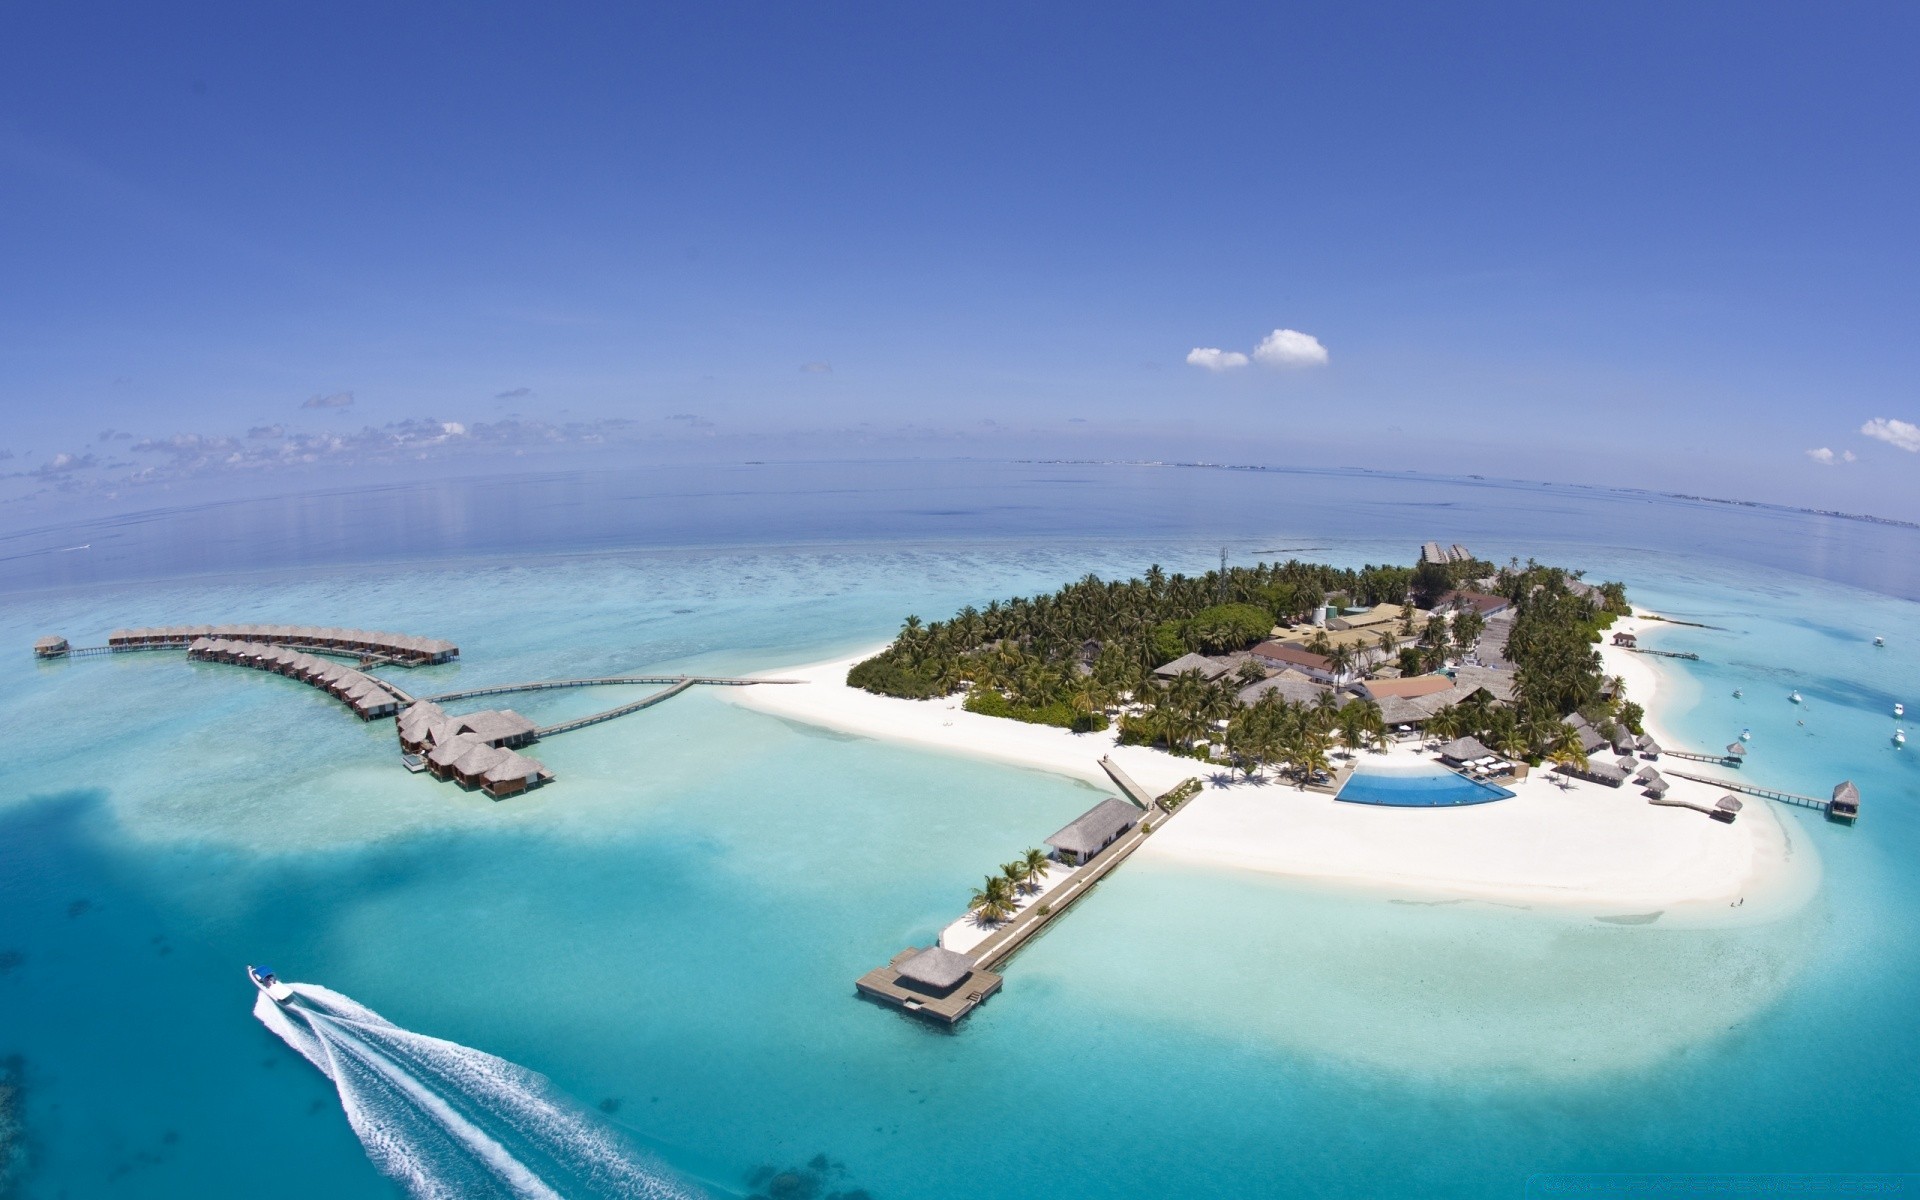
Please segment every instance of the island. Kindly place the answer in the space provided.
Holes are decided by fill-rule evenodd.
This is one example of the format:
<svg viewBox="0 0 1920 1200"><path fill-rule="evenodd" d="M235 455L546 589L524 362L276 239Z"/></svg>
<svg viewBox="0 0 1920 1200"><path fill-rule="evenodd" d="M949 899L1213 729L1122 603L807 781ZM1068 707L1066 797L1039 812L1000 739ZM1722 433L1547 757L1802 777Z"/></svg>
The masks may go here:
<svg viewBox="0 0 1920 1200"><path fill-rule="evenodd" d="M1235 567L1191 577L1152 568L1125 582L1086 577L1053 593L966 608L943 622L910 617L886 647L785 672L795 687L734 693L728 700L806 723L1059 773L1111 788L1117 767L1160 809L1179 809L1140 845L1141 858L1247 871L1404 896L1447 897L1579 911L1614 922L1761 921L1799 907L1818 885L1818 857L1764 802L1685 775L1728 776L1741 748L1691 754L1659 722L1659 703L1686 683L1646 649L1666 623L1631 606L1621 583L1588 583L1580 571L1530 561L1495 564L1456 546L1427 543L1416 564L1341 568L1298 561ZM942 944L964 945L966 923L991 927L1022 909L1018 880L976 894ZM1009 830L1009 858L1039 847L1042 831Z"/></svg>

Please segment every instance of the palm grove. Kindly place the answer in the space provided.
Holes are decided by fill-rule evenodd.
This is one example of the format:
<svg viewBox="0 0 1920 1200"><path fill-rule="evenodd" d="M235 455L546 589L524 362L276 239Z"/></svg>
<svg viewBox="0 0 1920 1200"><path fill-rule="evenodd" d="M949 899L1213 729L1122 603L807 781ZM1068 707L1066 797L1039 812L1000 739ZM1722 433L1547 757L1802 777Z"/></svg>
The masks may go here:
<svg viewBox="0 0 1920 1200"><path fill-rule="evenodd" d="M1530 561L1499 567L1476 561L1346 569L1292 560L1188 577L1154 568L1123 583L1090 575L1051 594L967 607L943 623L908 616L894 644L849 671L850 685L897 698L932 698L966 689L969 711L1086 731L1106 728L1117 713L1121 741L1159 745L1175 753L1215 759L1209 748L1223 743L1228 762L1249 773L1280 765L1302 782L1323 769L1337 744L1354 751L1380 743L1388 733L1376 704L1329 690L1303 704L1269 690L1247 705L1237 693L1268 673L1255 661L1215 681L1195 670L1163 680L1153 669L1186 653L1229 654L1264 641L1274 625L1300 623L1331 598L1358 605L1402 604L1404 618L1365 646L1315 644L1342 679L1385 664L1409 675L1433 671L1472 647L1485 622L1469 607L1416 624L1413 616L1471 581L1509 599L1515 612L1504 655L1515 667L1514 703L1501 705L1480 691L1432 716L1426 732L1445 738L1474 735L1490 748L1515 759L1578 761L1581 747L1564 719L1577 711L1602 730L1618 723L1638 732L1640 711L1604 678L1593 646L1616 615L1629 612L1621 584L1575 588L1577 575Z"/></svg>

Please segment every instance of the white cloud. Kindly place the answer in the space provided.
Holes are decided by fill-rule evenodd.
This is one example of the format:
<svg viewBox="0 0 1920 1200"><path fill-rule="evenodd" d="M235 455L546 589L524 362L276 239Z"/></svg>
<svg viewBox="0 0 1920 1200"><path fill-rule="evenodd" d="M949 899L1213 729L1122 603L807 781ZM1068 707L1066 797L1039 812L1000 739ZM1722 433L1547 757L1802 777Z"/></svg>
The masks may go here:
<svg viewBox="0 0 1920 1200"><path fill-rule="evenodd" d="M1822 465L1832 466L1842 460L1829 448L1823 447L1805 450L1806 456L1813 461Z"/></svg>
<svg viewBox="0 0 1920 1200"><path fill-rule="evenodd" d="M1911 453L1920 453L1920 426L1901 420L1886 418L1875 418L1866 422L1860 429L1861 433Z"/></svg>
<svg viewBox="0 0 1920 1200"><path fill-rule="evenodd" d="M1253 358L1267 366L1289 368L1324 366L1329 362L1329 353L1315 336L1285 328L1275 330L1262 340L1253 352Z"/></svg>
<svg viewBox="0 0 1920 1200"><path fill-rule="evenodd" d="M1198 366L1214 372L1220 372L1246 366L1249 361L1248 355L1235 351L1225 351L1218 348L1206 348L1196 347L1190 351L1185 360L1188 364Z"/></svg>

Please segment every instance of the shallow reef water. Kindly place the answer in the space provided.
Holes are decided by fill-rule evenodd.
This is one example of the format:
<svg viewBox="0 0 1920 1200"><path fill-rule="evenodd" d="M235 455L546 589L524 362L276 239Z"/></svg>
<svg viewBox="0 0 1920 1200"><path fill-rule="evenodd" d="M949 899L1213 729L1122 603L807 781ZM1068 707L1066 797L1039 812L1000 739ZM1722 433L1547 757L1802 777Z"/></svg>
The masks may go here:
<svg viewBox="0 0 1920 1200"><path fill-rule="evenodd" d="M1536 1171L1911 1170L1920 1136L1920 938L1920 766L1891 743L1891 705L1920 679L1919 531L1636 496L1403 478L1034 465L728 475L712 510L672 471L644 481L506 481L489 490L321 498L186 517L7 535L12 552L96 541L109 553L18 558L0 593L0 726L15 732L10 786L0 796L0 1036L17 1192L65 1197L234 1195L269 1177L279 1198L393 1195L349 1125L333 1085L251 1017L250 961L352 996L390 1021L539 1073L586 1114L665 1163L690 1189L771 1200L954 1200L1062 1189L1080 1196L1516 1196ZM555 784L500 804L400 770L391 731L292 681L161 653L34 663L25 647L49 631L86 643L123 624L229 620L310 621L453 637L462 659L404 677L433 687L644 670L770 671L884 641L901 620L1161 563L1172 572L1292 553L1349 564L1405 560L1432 537L1624 580L1637 602L1701 624L1662 631L1661 646L1702 655L1672 668L1662 721L1690 744L1718 745L1751 728L1752 779L1814 795L1851 776L1867 801L1857 828L1784 812L1826 866L1816 900L1779 922L1715 931L1625 912L1605 921L1478 903L1437 904L1132 862L1012 962L1005 991L952 1033L854 999L852 980L953 919L977 877L1085 810L1101 793L1073 780L840 735L755 714L700 692L538 746ZM609 692L514 699L538 720L614 704Z"/></svg>

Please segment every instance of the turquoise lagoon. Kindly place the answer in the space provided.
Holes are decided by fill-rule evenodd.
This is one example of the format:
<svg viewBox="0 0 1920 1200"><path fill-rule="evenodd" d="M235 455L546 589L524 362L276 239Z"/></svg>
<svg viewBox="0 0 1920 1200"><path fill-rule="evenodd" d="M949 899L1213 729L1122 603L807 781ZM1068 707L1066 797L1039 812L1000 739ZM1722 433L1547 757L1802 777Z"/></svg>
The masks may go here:
<svg viewBox="0 0 1920 1200"><path fill-rule="evenodd" d="M1920 679L1920 531L1610 493L1362 475L923 464L917 468L741 469L736 477L555 477L221 506L10 535L0 559L0 724L12 737L0 818L0 1051L21 1083L22 1196L236 1196L267 1176L280 1197L395 1195L350 1130L330 1084L250 1016L249 960L345 993L405 1028L475 1047L537 1071L676 1174L715 1194L748 1194L788 1167L819 1196L1518 1196L1536 1171L1913 1171L1920 1137L1919 767L1890 743L1892 704ZM1809 793L1851 775L1867 798L1855 830L1784 811L1797 848L1823 862L1821 892L1799 913L1769 924L1708 928L1314 889L1260 877L1134 862L1011 965L1006 991L951 1034L853 999L852 978L950 920L976 878L1069 819L1097 795L1074 781L844 736L756 714L704 692L541 746L557 785L499 805L399 771L390 732L289 681L160 654L35 665L25 647L45 631L89 641L120 624L233 619L363 624L456 638L462 662L408 677L468 683L637 669L769 670L885 640L906 611L928 616L1082 575L1206 569L1219 555L1401 562L1431 536L1625 579L1637 601L1716 628L1664 630L1661 644L1703 656L1669 672L1669 727L1690 744L1718 745L1750 726L1755 779ZM559 695L520 704L536 718L600 706L605 695Z"/></svg>

